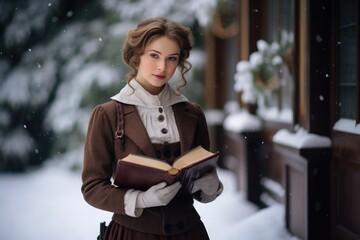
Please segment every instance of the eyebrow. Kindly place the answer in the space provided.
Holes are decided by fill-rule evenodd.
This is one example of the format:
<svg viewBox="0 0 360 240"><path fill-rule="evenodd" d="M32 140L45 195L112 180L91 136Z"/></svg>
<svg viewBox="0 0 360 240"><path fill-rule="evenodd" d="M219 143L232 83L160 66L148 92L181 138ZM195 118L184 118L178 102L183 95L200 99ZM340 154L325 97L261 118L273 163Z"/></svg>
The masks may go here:
<svg viewBox="0 0 360 240"><path fill-rule="evenodd" d="M156 50L152 49L148 50L149 51L153 51L161 55L162 55L162 53ZM169 56L176 55L180 56L179 55L181 54L177 53L172 53L174 54L169 54Z"/></svg>

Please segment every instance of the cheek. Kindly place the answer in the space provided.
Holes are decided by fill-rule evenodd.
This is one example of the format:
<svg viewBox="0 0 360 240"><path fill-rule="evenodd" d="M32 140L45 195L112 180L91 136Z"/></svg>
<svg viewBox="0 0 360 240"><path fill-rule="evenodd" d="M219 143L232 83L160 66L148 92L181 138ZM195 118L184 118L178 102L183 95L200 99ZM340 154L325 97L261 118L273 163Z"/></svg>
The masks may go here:
<svg viewBox="0 0 360 240"><path fill-rule="evenodd" d="M168 71L172 73L173 74L176 70L178 66L178 64L176 63L171 63L173 64L169 64L168 69Z"/></svg>
<svg viewBox="0 0 360 240"><path fill-rule="evenodd" d="M151 61L146 60L142 59L141 60L139 67L139 70L144 71L151 71L155 68L155 64Z"/></svg>
<svg viewBox="0 0 360 240"><path fill-rule="evenodd" d="M156 64L155 63L151 61L147 61L146 63L145 61L145 67L150 70L151 69L155 69L156 68Z"/></svg>

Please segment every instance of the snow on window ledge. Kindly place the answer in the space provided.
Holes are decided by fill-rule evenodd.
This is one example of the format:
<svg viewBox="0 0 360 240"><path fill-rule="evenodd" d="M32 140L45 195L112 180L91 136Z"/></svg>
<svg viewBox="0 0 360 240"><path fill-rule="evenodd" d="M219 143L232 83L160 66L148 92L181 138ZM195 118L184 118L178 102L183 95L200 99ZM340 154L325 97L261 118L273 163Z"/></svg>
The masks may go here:
<svg viewBox="0 0 360 240"><path fill-rule="evenodd" d="M356 122L355 120L342 118L343 119L339 119L334 125L333 130L341 132L346 132L354 134L360 134L360 124L356 124Z"/></svg>
<svg viewBox="0 0 360 240"><path fill-rule="evenodd" d="M253 115L248 112L244 110L240 111L229 114L225 119L223 125L224 129L228 131L237 133L246 132L251 132L258 131L260 130L262 126L261 121L257 116Z"/></svg>
<svg viewBox="0 0 360 240"><path fill-rule="evenodd" d="M261 118L265 120L272 121L287 123L292 123L293 119L293 113L292 109L288 108L286 108L279 110L278 108L274 107L270 108L259 108L257 113Z"/></svg>
<svg viewBox="0 0 360 240"><path fill-rule="evenodd" d="M213 109L209 109L205 111L204 110L205 117L208 125L211 126L221 125L224 119L224 112L221 110Z"/></svg>
<svg viewBox="0 0 360 240"><path fill-rule="evenodd" d="M294 133L287 131L289 130L283 129L279 130L273 137L273 142L298 149L311 148L326 148L331 147L331 142L330 138L310 133L301 128L296 132Z"/></svg>

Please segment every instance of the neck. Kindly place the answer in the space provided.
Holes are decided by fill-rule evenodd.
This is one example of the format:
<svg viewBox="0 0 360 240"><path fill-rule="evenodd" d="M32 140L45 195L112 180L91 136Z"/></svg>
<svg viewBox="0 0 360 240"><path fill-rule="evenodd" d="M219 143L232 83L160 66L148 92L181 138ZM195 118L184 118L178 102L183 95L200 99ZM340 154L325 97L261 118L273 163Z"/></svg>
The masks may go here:
<svg viewBox="0 0 360 240"><path fill-rule="evenodd" d="M143 84L142 82L138 81L135 79L144 89L152 95L156 95L160 94L163 89L164 89L165 85L164 85L160 87L156 87L149 84Z"/></svg>

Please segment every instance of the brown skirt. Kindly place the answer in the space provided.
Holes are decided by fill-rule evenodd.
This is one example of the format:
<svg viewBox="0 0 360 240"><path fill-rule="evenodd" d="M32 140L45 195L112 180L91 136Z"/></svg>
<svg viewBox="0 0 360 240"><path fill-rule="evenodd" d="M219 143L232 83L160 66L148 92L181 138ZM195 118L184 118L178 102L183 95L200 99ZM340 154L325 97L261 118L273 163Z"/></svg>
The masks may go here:
<svg viewBox="0 0 360 240"><path fill-rule="evenodd" d="M121 225L114 221L111 221L105 232L104 240L195 240L193 239L200 240L210 240L205 227L202 222L194 228L186 232L177 235L171 236L165 236L140 232L132 230Z"/></svg>

